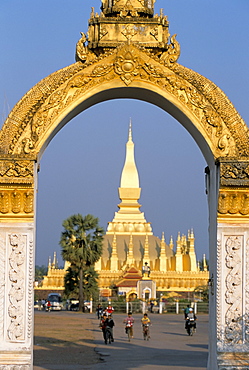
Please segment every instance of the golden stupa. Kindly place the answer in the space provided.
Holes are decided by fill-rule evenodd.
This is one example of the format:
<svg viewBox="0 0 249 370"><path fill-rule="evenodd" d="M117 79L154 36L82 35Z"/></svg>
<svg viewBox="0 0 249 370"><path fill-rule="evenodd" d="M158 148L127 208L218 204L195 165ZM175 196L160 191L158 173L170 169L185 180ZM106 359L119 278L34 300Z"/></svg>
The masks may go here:
<svg viewBox="0 0 249 370"><path fill-rule="evenodd" d="M136 165L134 151L134 143L132 139L132 128L130 123L128 138L126 145L126 156L121 178L119 190L119 195L121 202L118 206L119 210L116 212L112 221L108 223L107 231L104 237L103 250L102 256L95 266L99 276L99 288L102 295L111 295L110 287L116 285L120 293L133 296L137 294L136 289L137 281L142 278L142 269L146 263L150 268L150 279L156 282L157 291L166 292L189 292L194 290L198 286L206 285L208 280L208 273L204 258L204 271L201 271L197 263L195 249L195 239L193 230L189 231L187 236L178 234L176 242L176 249L174 252L174 245L172 235L170 238L169 245L166 245L164 232L161 239L153 235L151 223L147 222L144 215L140 210L141 205L138 203L141 191L138 171Z"/></svg>
<svg viewBox="0 0 249 370"><path fill-rule="evenodd" d="M153 235L151 223L146 221L144 213L140 211L141 206L138 202L140 197L141 191L138 172L135 160L134 147L132 136L132 127L130 122L128 138L126 145L126 156L118 191L121 202L118 206L119 210L115 214L113 220L108 223L106 234L104 237L102 258L95 264L95 268L99 275L99 282L100 296L111 297L113 287L118 287L119 293L133 298L137 296L137 282L143 278L142 270L145 263L151 269L149 278L155 282L157 292L173 292L177 294L194 291L196 287L207 285L208 273L205 258L203 259L204 267L202 272L197 263L195 249L195 239L193 230L188 231L187 236L178 233L175 251L172 235L167 245L163 231L161 239ZM53 261L49 260L48 273L44 278L41 286L35 287L36 291L63 291L64 276L69 263L65 263L64 269L59 269L56 264L56 254Z"/></svg>

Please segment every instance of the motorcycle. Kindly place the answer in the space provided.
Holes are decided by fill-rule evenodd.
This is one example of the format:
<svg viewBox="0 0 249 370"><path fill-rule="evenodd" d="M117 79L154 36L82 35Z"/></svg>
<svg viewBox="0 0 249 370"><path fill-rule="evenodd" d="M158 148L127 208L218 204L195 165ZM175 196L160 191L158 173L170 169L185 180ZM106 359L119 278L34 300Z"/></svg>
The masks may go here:
<svg viewBox="0 0 249 370"><path fill-rule="evenodd" d="M144 340L149 340L150 336L149 331L149 324L143 324L143 334Z"/></svg>
<svg viewBox="0 0 249 370"><path fill-rule="evenodd" d="M195 330L196 326L195 319L193 318L188 318L186 324L186 330L189 336L192 336L196 329Z"/></svg>

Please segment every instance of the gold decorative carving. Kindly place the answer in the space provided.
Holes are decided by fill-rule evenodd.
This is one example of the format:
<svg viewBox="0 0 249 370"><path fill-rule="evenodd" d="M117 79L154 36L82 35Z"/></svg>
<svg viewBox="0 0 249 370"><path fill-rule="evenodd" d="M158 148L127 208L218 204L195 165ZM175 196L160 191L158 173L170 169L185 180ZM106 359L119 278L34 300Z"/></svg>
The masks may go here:
<svg viewBox="0 0 249 370"><path fill-rule="evenodd" d="M229 160L224 160L220 161L220 182L221 186L244 186L248 187L249 185L249 161L241 161L231 160L227 159Z"/></svg>
<svg viewBox="0 0 249 370"><path fill-rule="evenodd" d="M140 67L139 58L136 52L135 48L128 45L128 46L123 47L117 54L117 55L114 66L115 72L117 73L127 86L131 83L134 78L138 75L140 71Z"/></svg>
<svg viewBox="0 0 249 370"><path fill-rule="evenodd" d="M231 151L233 151L233 146L237 147L234 156L242 157L249 157L249 140L248 129L244 121L238 113L228 98L220 88L219 88L212 82L203 76L185 67L175 63L172 67L175 73L183 78L187 83L187 81L196 88L198 92L202 95L213 108L214 110L223 122L228 131L230 135L230 141ZM229 154L229 156L233 156L233 155Z"/></svg>
<svg viewBox="0 0 249 370"><path fill-rule="evenodd" d="M18 190L14 189L8 189L0 190L0 216L2 213L2 218L4 215L8 216L11 214L32 216L34 209L33 205L34 201L34 191L31 189L28 190L19 188Z"/></svg>
<svg viewBox="0 0 249 370"><path fill-rule="evenodd" d="M91 63L87 62L86 68L74 75L62 86L55 90L33 116L31 123L31 131L27 130L28 135L16 144L19 148L19 152L27 153L36 151L37 143L45 132L53 123L60 113L89 88L102 83L102 77L106 76L104 81L115 78L114 71L128 87L134 79L147 80L172 94L197 116L209 136L211 142L216 143L217 153L220 156L233 156L235 148L233 139L226 129L222 120L215 110L205 99L198 89L176 74L170 69L157 62L154 56L131 43L118 48L115 54L99 57L99 61L93 62L95 66L92 69Z"/></svg>
<svg viewBox="0 0 249 370"><path fill-rule="evenodd" d="M215 128L215 136L219 138L222 133L222 120L219 116L210 105L206 106L204 104L203 111L204 115L203 118L208 125Z"/></svg>
<svg viewBox="0 0 249 370"><path fill-rule="evenodd" d="M132 38L132 37L136 35L137 33L134 28L134 25L129 25L131 24L127 25L123 31L122 32L122 33L127 39L129 42Z"/></svg>
<svg viewBox="0 0 249 370"><path fill-rule="evenodd" d="M109 73L113 68L113 64L109 64L105 65L106 64L102 64L97 66L92 70L92 76L95 77L100 77L105 75Z"/></svg>
<svg viewBox="0 0 249 370"><path fill-rule="evenodd" d="M108 34L108 31L106 27L102 26L100 28L99 36L100 40L106 35Z"/></svg>
<svg viewBox="0 0 249 370"><path fill-rule="evenodd" d="M249 213L249 190L245 191L239 189L235 190L231 189L233 190L220 190L218 204L218 213L222 215L226 215L239 214L243 216L248 215Z"/></svg>
<svg viewBox="0 0 249 370"><path fill-rule="evenodd" d="M22 181L23 177L24 178L30 181L33 180L33 171L34 165L33 161L10 160L8 160L8 159L6 160L0 160L0 176L1 182L9 182L10 177L11 178L18 178L18 182Z"/></svg>
<svg viewBox="0 0 249 370"><path fill-rule="evenodd" d="M164 65L169 67L169 66L174 64L178 59L180 55L180 45L177 41L176 38L176 34L172 36L170 40L170 44L165 52L162 53L160 57L160 60Z"/></svg>
<svg viewBox="0 0 249 370"><path fill-rule="evenodd" d="M21 194L18 192L14 191L11 196L12 212L15 213L19 213L21 209Z"/></svg>
<svg viewBox="0 0 249 370"><path fill-rule="evenodd" d="M195 116L205 138L208 142L215 157L249 157L249 137L246 125L223 92L213 83L197 73L182 66L177 63L180 53L180 46L173 34L168 45L168 23L162 13L158 16L144 18L144 26L138 25L133 18L128 17L124 20L117 16L120 10L129 8L129 12L134 10L146 14L148 6L137 3L136 8L129 2L113 2L110 8L108 3L103 3L103 13L100 17L95 14L90 18L88 37L83 32L76 48L78 62L73 65L56 72L39 83L27 93L11 112L0 133L0 154L37 154L46 138L48 127L50 132L60 116L67 109L89 89L104 82L114 80L118 75L127 87L134 81L141 81L145 80L170 94L182 104L183 110L189 111ZM107 31L109 34L106 45L99 43ZM129 44L122 44L123 40L119 35L123 32ZM24 181L29 177L19 174ZM155 4L150 2L150 12ZM114 32L113 23L118 26ZM120 8L114 10L115 4ZM11 175L11 166L8 171Z"/></svg>
<svg viewBox="0 0 249 370"><path fill-rule="evenodd" d="M87 41L87 35L86 37L85 33L81 32L81 39L77 42L76 49L76 60L79 61L84 61L88 60L88 61L96 58L96 55L91 51L89 49L85 44Z"/></svg>
<svg viewBox="0 0 249 370"><path fill-rule="evenodd" d="M10 207L10 203L9 194L6 192L0 192L0 213L3 213L4 214L9 212Z"/></svg>
<svg viewBox="0 0 249 370"><path fill-rule="evenodd" d="M33 192L29 191L24 191L23 196L23 209L24 213L28 213L26 214L33 212L33 204L34 196Z"/></svg>
<svg viewBox="0 0 249 370"><path fill-rule="evenodd" d="M150 31L150 33L158 42L158 27L155 27L154 29Z"/></svg>
<svg viewBox="0 0 249 370"><path fill-rule="evenodd" d="M71 68L71 76L66 68L65 72L66 76L61 76L62 71L58 71L61 84L57 84L58 77L51 79L51 87L47 82L46 93L43 98L39 100L42 103L34 106L32 117L30 115L30 111L26 111L28 125L21 125L18 136L15 135L9 148L10 154L14 151L21 154L36 153L37 144L47 130L64 110L76 99L82 94L95 85L99 85L104 81L114 79L116 73L128 87L134 79L139 80L146 80L175 96L188 110L189 108L203 126L210 141L216 145L216 156L235 156L238 140L226 127L219 109L216 101L215 106L210 104L210 96L202 93L198 80L199 75L192 71L192 79L189 78L189 73L186 73L182 78L181 73L175 73L175 71L179 72L179 65L171 60L173 64L169 63L169 67L166 66L167 63L151 53L131 43L130 45L125 44L117 49L115 53L109 51L92 61L87 61L78 68ZM12 136L5 137L3 128L1 140L4 138L4 145L6 148L6 140L9 141ZM241 152L241 148L246 146L244 144L239 147L238 152ZM46 100L48 90L51 92ZM8 119L6 124L12 124ZM188 75L188 80L184 77ZM105 80L101 79L105 76ZM213 87L212 82L210 87Z"/></svg>

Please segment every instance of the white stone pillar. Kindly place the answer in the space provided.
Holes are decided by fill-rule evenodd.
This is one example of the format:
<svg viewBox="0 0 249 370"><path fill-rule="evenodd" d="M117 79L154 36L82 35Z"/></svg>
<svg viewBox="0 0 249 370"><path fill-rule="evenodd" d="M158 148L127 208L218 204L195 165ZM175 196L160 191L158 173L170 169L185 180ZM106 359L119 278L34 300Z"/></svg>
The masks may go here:
<svg viewBox="0 0 249 370"><path fill-rule="evenodd" d="M37 172L37 162L33 159L24 160L19 157L10 156L1 158L0 163L1 170L0 173L0 370L29 370L33 369L33 352L34 298L33 288L34 280L34 264L35 258L34 254L35 228L35 204Z"/></svg>
<svg viewBox="0 0 249 370"><path fill-rule="evenodd" d="M179 303L180 302L176 301L176 314L179 314Z"/></svg>
<svg viewBox="0 0 249 370"><path fill-rule="evenodd" d="M249 161L238 161L224 158L220 160L218 211L216 256L216 270L210 271L210 298L215 297L216 301L216 341L217 365L219 370L240 370L249 369L249 256L249 175L248 171L249 167Z"/></svg>
<svg viewBox="0 0 249 370"><path fill-rule="evenodd" d="M238 369L238 352L244 370L246 362L249 369L249 362L248 358L249 348L249 257L249 224L232 224L220 223L218 226L218 252L217 291L217 340L218 362L221 369Z"/></svg>
<svg viewBox="0 0 249 370"><path fill-rule="evenodd" d="M33 243L34 223L1 223L0 226L0 269L1 273L0 284L0 306L1 310L0 329L0 369L28 370L33 368L33 310L34 300L33 293L34 271L34 247Z"/></svg>

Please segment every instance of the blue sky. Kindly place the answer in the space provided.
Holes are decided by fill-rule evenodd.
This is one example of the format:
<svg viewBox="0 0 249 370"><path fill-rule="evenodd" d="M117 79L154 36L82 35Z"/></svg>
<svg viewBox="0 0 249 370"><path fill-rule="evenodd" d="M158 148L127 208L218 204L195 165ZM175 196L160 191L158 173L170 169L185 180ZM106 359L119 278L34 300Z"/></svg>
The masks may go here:
<svg viewBox="0 0 249 370"><path fill-rule="evenodd" d="M132 118L136 160L142 189L140 202L147 221L152 223L154 234L160 237L163 230L168 243L171 234L175 241L178 231L185 234L193 227L196 238L196 249L199 260L205 252L208 256L208 224L207 203L204 185L204 171L206 164L201 152L189 133L176 121L159 108L137 100L116 100L99 104L83 112L64 127L51 142L42 157L39 177L36 264L47 264L48 257L55 251L60 255L59 241L63 220L74 213L86 214L91 213L99 218L101 226L106 227L108 222L112 220L119 202L117 190L123 165L130 117ZM8 113L23 95L40 80L55 71L74 62L75 46L80 36L80 32L87 32L88 20L92 6L99 12L101 0L45 0L41 1L27 0L9 0L0 2L0 102L1 124ZM155 7L156 14L162 8L168 17L171 35L176 33L181 46L181 54L179 63L198 72L213 81L225 92L245 121L249 122L248 98L249 94L249 73L248 69L249 51L248 45L249 25L249 0L157 0Z"/></svg>

